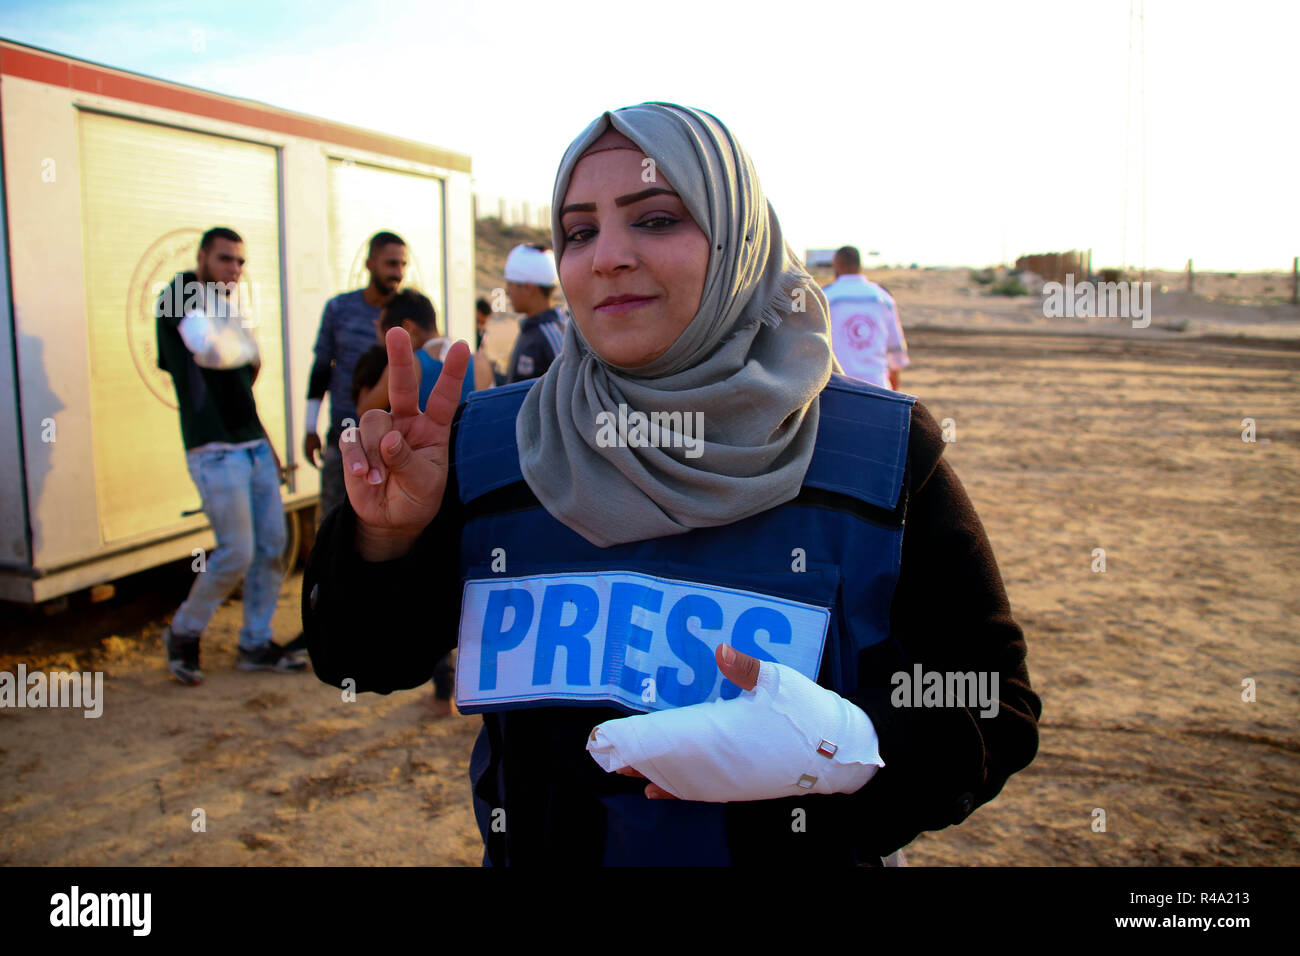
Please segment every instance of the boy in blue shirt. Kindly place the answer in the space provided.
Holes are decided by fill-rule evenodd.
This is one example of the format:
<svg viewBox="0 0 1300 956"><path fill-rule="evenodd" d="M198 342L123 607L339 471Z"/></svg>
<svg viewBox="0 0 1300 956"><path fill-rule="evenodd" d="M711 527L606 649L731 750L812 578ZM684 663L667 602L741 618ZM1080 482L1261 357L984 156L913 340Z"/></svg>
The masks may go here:
<svg viewBox="0 0 1300 956"><path fill-rule="evenodd" d="M396 294L380 312L379 342L359 358L353 374L353 385L358 418L372 408L385 409L388 404L387 355L383 340L389 329L400 326L408 332L417 361L415 366L419 385L418 405L423 409L441 372L443 363L428 352L423 346L438 335L435 307L428 298L416 290L406 289ZM474 387L473 376L466 375L460 401L465 401Z"/></svg>

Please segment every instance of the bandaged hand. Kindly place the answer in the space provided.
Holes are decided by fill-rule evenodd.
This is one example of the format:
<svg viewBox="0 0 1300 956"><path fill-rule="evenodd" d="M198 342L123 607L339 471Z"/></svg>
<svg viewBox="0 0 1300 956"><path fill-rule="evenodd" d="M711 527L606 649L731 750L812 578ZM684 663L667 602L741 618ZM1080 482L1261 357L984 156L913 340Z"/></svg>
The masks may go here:
<svg viewBox="0 0 1300 956"><path fill-rule="evenodd" d="M720 700L607 721L592 730L586 748L606 771L647 778L646 797L715 802L773 799L810 793L853 793L865 785L883 764L874 725L862 709L789 667L759 660L721 644L714 653L721 673L744 691L734 700Z"/></svg>
<svg viewBox="0 0 1300 956"><path fill-rule="evenodd" d="M216 370L231 369L258 362L260 358L258 345L252 330L243 324L243 319L238 315L207 314L201 310L193 310L186 315L179 325L179 332L188 349L193 353L195 364L201 367Z"/></svg>

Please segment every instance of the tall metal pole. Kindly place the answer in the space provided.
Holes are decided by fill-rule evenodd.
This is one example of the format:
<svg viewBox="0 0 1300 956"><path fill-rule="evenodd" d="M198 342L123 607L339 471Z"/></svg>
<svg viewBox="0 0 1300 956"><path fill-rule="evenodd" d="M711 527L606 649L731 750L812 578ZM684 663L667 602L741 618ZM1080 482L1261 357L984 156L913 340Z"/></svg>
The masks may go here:
<svg viewBox="0 0 1300 956"><path fill-rule="evenodd" d="M1144 0L1138 0L1139 28L1140 109L1139 113L1141 126L1141 196L1142 210L1141 214L1142 236L1142 278L1145 282L1148 260L1148 242L1147 213L1148 209L1147 180L1148 157L1147 152L1147 128L1145 112L1145 45L1144 22Z"/></svg>
<svg viewBox="0 0 1300 956"><path fill-rule="evenodd" d="M1132 115L1132 75L1133 53L1132 49L1134 10L1134 0L1130 0L1129 20L1126 95L1126 114L1124 158L1123 211L1121 228L1122 236L1122 248L1121 265L1126 271L1130 265L1127 255L1127 232L1129 212L1130 170L1130 150Z"/></svg>

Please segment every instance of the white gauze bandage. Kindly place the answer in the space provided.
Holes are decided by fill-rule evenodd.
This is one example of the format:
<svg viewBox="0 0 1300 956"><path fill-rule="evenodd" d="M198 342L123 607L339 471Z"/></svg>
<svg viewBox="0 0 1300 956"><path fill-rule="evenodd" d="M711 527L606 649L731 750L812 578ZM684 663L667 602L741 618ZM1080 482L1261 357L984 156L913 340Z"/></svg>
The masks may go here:
<svg viewBox="0 0 1300 956"><path fill-rule="evenodd" d="M221 308L195 309L188 312L179 324L178 330L184 343L194 356L195 363L201 367L217 370L237 368L250 364L257 364L260 359L258 344L252 330L244 324L244 318L236 308L226 306ZM210 296L209 307L213 303Z"/></svg>
<svg viewBox="0 0 1300 956"><path fill-rule="evenodd" d="M772 799L810 793L852 793L864 786L884 763L874 725L864 710L785 665L762 661L756 688L730 701L715 701L606 721L592 730L586 748L606 772L631 766L668 793L685 800L720 802Z"/></svg>
<svg viewBox="0 0 1300 956"><path fill-rule="evenodd" d="M539 250L525 244L515 246L508 255L504 269L504 274L507 281L544 287L552 287L558 284L558 277L555 256L552 250Z"/></svg>

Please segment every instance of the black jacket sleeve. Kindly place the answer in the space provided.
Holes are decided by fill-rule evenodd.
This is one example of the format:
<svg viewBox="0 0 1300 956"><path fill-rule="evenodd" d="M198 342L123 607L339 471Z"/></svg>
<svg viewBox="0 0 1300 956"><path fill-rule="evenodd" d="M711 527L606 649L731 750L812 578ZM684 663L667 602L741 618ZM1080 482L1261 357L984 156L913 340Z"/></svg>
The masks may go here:
<svg viewBox="0 0 1300 956"><path fill-rule="evenodd" d="M1012 617L1003 582L985 531L957 476L941 457L944 445L939 427L930 413L919 402L913 407L909 452L908 504L899 578L891 611L891 639L865 652L860 660L861 690L852 699L874 721L885 765L862 790L851 796L860 837L869 851L884 856L909 843L920 831L940 829L960 822L999 793L1009 776L1028 765L1036 755L1041 701L1030 686L1023 633ZM895 707L892 675L900 670L911 674L918 663L924 672L982 672L997 676L997 714L981 717L981 707Z"/></svg>
<svg viewBox="0 0 1300 956"><path fill-rule="evenodd" d="M313 364L310 374L308 393L308 399L323 399L328 389L331 373L331 364L318 359Z"/></svg>
<svg viewBox="0 0 1300 956"><path fill-rule="evenodd" d="M556 356L545 335L538 326L532 326L521 331L511 358L511 363L508 373L508 383L513 383L538 378L546 373Z"/></svg>
<svg viewBox="0 0 1300 956"><path fill-rule="evenodd" d="M417 687L429 681L439 660L456 644L461 592L459 553L463 516L452 466L441 509L405 557L385 562L366 562L355 549L356 514L347 498L322 521L304 572L301 607L304 632L315 673L321 681L341 688L350 677L353 691L384 693ZM451 438L454 449L457 428L453 426Z"/></svg>
<svg viewBox="0 0 1300 956"><path fill-rule="evenodd" d="M538 341L532 350L535 360L537 370L534 376L543 377L557 358L557 354L544 334L539 328L537 332Z"/></svg>

